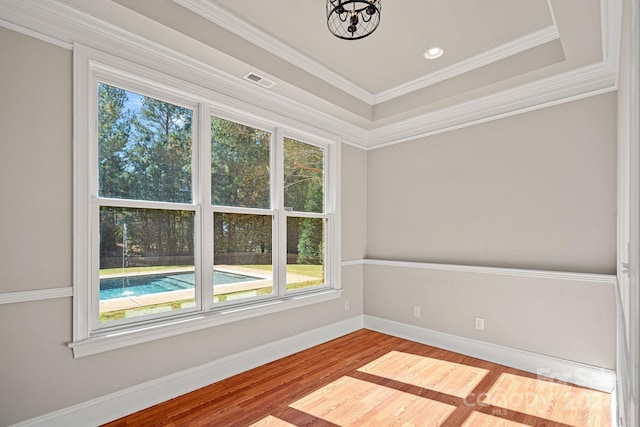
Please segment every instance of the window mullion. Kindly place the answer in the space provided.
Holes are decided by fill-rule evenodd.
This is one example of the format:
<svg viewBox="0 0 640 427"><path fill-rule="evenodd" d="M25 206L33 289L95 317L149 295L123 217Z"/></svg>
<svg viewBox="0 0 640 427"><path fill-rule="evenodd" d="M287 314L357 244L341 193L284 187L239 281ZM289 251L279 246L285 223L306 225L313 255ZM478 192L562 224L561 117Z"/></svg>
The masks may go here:
<svg viewBox="0 0 640 427"><path fill-rule="evenodd" d="M274 222L274 231L273 235L274 245L274 291L279 296L284 296L286 292L286 275L287 253L287 217L285 209L284 190L284 155L283 134L279 127L274 134L274 138L272 160L274 167L272 192L276 214Z"/></svg>
<svg viewBox="0 0 640 427"><path fill-rule="evenodd" d="M211 115L209 106L201 105L200 109L199 138L197 146L199 147L199 198L197 202L202 213L200 220L200 231L199 236L201 241L200 272L200 290L199 295L201 296L200 307L203 311L209 311L213 306L213 284L214 250L213 210L211 203Z"/></svg>

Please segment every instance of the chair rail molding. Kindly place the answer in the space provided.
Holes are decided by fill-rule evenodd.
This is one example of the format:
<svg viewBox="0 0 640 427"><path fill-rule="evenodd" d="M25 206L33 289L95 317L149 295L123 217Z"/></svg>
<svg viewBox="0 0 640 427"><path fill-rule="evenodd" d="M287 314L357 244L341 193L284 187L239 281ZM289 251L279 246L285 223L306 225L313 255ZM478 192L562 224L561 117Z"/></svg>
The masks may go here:
<svg viewBox="0 0 640 427"><path fill-rule="evenodd" d="M70 286L66 287L22 291L8 292L0 293L0 305L5 304L26 302L71 297L73 296L73 288Z"/></svg>

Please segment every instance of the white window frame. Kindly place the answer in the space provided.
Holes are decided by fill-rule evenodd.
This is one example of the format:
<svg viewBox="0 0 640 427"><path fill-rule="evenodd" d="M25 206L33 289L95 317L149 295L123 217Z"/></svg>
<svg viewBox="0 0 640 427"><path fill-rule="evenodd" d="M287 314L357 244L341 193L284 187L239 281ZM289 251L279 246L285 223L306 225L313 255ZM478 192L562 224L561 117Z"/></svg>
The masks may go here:
<svg viewBox="0 0 640 427"><path fill-rule="evenodd" d="M74 357L81 357L184 333L339 298L341 294L340 259L340 216L339 211L340 139L320 130L316 133L306 125L296 122L295 118L273 119L273 112L258 110L254 107L190 82L187 74L181 79L84 46L76 45L74 49L74 194L73 341L68 345L73 349ZM98 182L97 161L97 82L109 84L193 109L193 149L194 155L193 204L150 202L108 201L110 206L163 208L192 210L195 214L195 255L197 296L195 309L120 323L112 327L101 326L98 321L99 258L96 250L99 237L98 211L101 204L97 197ZM213 304L213 288L205 285L200 289L199 284L212 283L202 267L202 260L211 255L201 237L213 232L213 213L219 209L211 206L210 179L200 172L210 169L210 119L213 115L272 132L271 154L273 169L279 173L271 179L273 207L263 212L273 215L274 245L273 252L274 296L243 300L234 304ZM325 212L319 213L284 212L282 144L284 136L325 149ZM286 219L288 215L324 218L328 220L325 250L325 284L297 291L285 291L286 257ZM228 208L230 212L242 213L243 208Z"/></svg>

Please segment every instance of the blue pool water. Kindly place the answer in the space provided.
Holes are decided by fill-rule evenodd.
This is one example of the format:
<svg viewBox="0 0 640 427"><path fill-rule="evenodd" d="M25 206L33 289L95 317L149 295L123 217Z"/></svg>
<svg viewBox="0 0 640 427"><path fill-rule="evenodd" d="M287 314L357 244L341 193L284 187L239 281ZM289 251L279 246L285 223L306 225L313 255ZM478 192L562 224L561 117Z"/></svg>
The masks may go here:
<svg viewBox="0 0 640 427"><path fill-rule="evenodd" d="M162 274L156 275L147 275L128 277L106 278L100 280L100 300L104 300L125 297L130 297L177 290L194 289L195 275L192 271L191 273ZM216 286L255 280L259 280L261 278L232 273L217 271L214 270L214 282Z"/></svg>

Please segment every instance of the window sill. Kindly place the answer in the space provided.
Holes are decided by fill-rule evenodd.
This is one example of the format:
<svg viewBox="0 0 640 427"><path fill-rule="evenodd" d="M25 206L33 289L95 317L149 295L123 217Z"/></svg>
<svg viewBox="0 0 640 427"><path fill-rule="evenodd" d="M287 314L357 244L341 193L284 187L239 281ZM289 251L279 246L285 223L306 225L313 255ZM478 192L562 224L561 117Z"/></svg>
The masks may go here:
<svg viewBox="0 0 640 427"><path fill-rule="evenodd" d="M323 302L340 298L341 294L341 289L330 289L313 293L296 295L291 297L245 306L238 306L211 313L198 313L187 317L165 321L160 324L147 325L129 329L100 334L84 340L69 343L68 347L72 349L74 358L79 358L160 339L234 322Z"/></svg>

